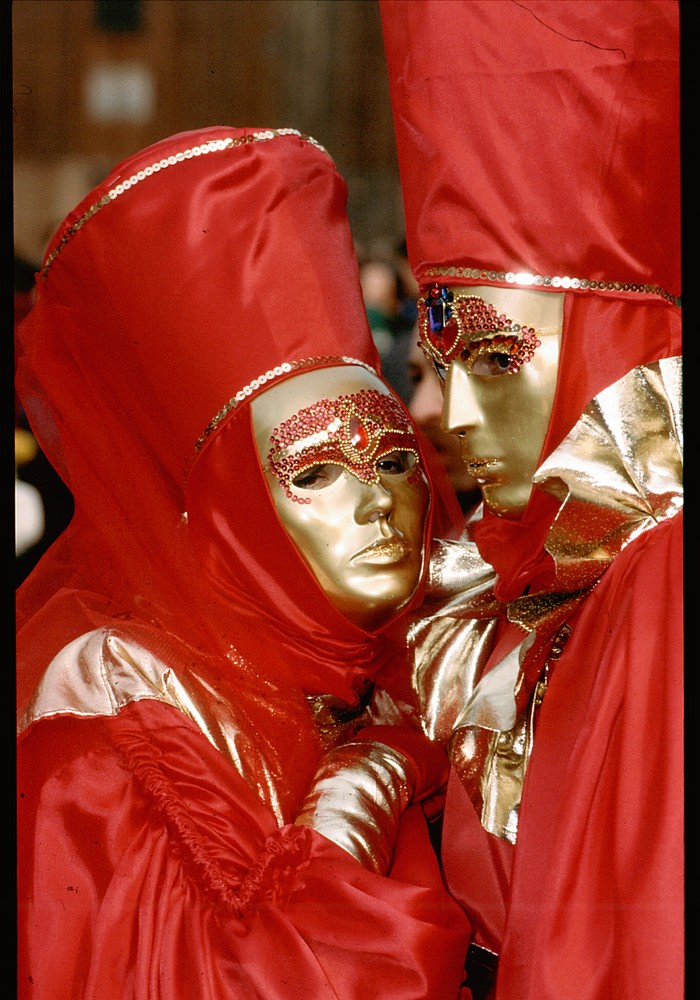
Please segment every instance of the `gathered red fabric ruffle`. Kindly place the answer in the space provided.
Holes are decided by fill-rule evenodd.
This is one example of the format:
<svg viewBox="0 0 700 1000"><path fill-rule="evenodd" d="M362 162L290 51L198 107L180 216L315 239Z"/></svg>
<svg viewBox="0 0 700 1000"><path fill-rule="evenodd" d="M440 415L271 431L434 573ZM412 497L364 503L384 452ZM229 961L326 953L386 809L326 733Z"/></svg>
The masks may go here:
<svg viewBox="0 0 700 1000"><path fill-rule="evenodd" d="M430 851L424 820L417 806L405 813L390 879L365 871L354 859L310 828L290 826L277 829L273 818L234 769L179 712L157 701L134 702L112 719L78 719L64 716L37 722L21 737L19 755L19 997L143 998L220 1000L232 997L364 1000L368 997L418 998L458 996L468 927L459 907L445 896L437 864L425 864Z"/></svg>

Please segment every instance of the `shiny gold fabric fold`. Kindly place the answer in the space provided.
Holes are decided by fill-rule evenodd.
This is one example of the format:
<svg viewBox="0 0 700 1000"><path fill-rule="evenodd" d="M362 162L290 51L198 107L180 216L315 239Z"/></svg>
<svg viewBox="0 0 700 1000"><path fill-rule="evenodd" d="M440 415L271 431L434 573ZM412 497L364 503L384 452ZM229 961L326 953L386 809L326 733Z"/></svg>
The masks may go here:
<svg viewBox="0 0 700 1000"><path fill-rule="evenodd" d="M683 449L681 401L682 385L681 358L672 358L636 368L596 397L586 409L576 426L536 473L533 481L545 491L562 500L561 508L547 538L546 547L556 561L556 590L568 591L592 584L627 543L656 524L676 514L683 506L682 471Z"/></svg>
<svg viewBox="0 0 700 1000"><path fill-rule="evenodd" d="M195 723L206 738L258 792L262 801L269 805L281 826L284 821L273 768L260 751L245 735L228 702L218 697L205 680L181 664L175 665L165 662L141 645L107 629L98 629L74 639L52 661L17 726L21 732L40 719L65 714L87 717L114 716L127 704L144 699L152 699L174 707Z"/></svg>
<svg viewBox="0 0 700 1000"><path fill-rule="evenodd" d="M466 534L459 542L438 543L432 555L430 585L424 606L411 623L408 640L413 659L412 683L420 702L425 732L446 749L479 814L485 830L515 844L522 787L535 736L537 710L546 694L547 677L570 634L569 619L615 557L630 541L683 508L682 457L681 358L673 358L638 367L597 396L562 443L542 465L533 479L540 487L562 501L545 543L556 564L555 578L545 592L525 595L505 604L494 596L495 575ZM515 628L510 645L493 661L498 622L505 619Z"/></svg>
<svg viewBox="0 0 700 1000"><path fill-rule="evenodd" d="M386 874L390 866L400 818L410 802L412 791L409 761L398 751L382 744L365 742L344 744L329 752L322 762L313 785L296 820L297 825L310 826L349 853L366 868L380 874Z"/></svg>

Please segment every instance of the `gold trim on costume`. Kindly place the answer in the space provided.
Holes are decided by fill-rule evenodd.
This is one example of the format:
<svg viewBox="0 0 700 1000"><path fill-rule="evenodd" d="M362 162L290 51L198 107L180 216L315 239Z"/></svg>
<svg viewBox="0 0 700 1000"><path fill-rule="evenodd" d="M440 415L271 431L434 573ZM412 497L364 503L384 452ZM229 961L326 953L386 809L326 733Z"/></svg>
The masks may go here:
<svg viewBox="0 0 700 1000"><path fill-rule="evenodd" d="M197 454L206 442L207 438L214 432L222 421L240 404L248 400L257 392L268 387L271 382L280 377L314 367L353 366L360 366L376 376L378 375L375 369L367 363L350 357L320 356L290 362L286 362L269 370L250 382L229 399L209 423L195 444L194 450Z"/></svg>
<svg viewBox="0 0 700 1000"><path fill-rule="evenodd" d="M268 141L283 136L296 136L309 143L328 155L327 150L311 136L305 135L294 129L278 129L254 132L241 136L213 139L170 155L159 160L126 178L112 188L86 211L63 235L60 243L51 253L45 263L40 275L44 280L52 263L72 237L98 212L112 201L146 179L169 167L190 159L252 143Z"/></svg>
<svg viewBox="0 0 700 1000"><path fill-rule="evenodd" d="M551 288L561 290L598 290L655 295L675 304L678 297L657 285L618 281L596 280L566 276L548 276L527 272L498 271L465 267L430 267L425 270L425 278L464 278L481 281L496 281L511 285L539 288Z"/></svg>

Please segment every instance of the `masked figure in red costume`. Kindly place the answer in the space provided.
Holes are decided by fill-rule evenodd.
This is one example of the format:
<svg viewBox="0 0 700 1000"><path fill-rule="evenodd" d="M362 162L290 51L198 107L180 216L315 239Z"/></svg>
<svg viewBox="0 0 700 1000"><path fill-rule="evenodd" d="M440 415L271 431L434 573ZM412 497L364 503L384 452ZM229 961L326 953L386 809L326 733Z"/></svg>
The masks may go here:
<svg viewBox="0 0 700 1000"><path fill-rule="evenodd" d="M173 136L122 162L65 220L50 245L37 280L37 302L19 330L18 389L35 435L76 497L75 518L18 593L19 795L19 995L34 998L265 998L456 998L468 933L466 917L444 889L425 821L447 776L446 755L426 739L408 703L389 696L379 679L406 668L405 650L394 634L419 599L436 510L408 414L378 375L345 210L345 187L326 151L298 132L217 127Z"/></svg>
<svg viewBox="0 0 700 1000"><path fill-rule="evenodd" d="M425 731L449 750L452 766L441 837L446 881L475 926L467 966L473 996L512 1000L635 1000L648 995L683 997L683 909L682 498L678 14L675 2L386 2L382 14L412 270L420 285L420 340L444 387L443 426L461 437L463 458L481 486L484 512L462 541L440 547L432 561L431 589L412 630L415 687L422 699Z"/></svg>

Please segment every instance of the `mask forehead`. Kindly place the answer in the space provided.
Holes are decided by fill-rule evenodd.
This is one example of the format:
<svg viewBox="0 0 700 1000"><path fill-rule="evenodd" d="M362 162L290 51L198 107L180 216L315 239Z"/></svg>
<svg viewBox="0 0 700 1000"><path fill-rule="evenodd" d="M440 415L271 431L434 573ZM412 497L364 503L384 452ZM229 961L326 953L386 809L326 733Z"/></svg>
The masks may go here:
<svg viewBox="0 0 700 1000"><path fill-rule="evenodd" d="M396 450L409 451L419 458L417 443L411 422L400 403L392 396L374 389L364 389L358 392L341 395L334 399L324 398L297 411L274 428L270 436L270 446L266 458L266 468L276 476L287 496L299 502L310 502L310 498L300 498L289 489L294 479L308 469L320 464L334 464L342 467L362 483L375 483L379 481L376 464L380 458Z"/></svg>

